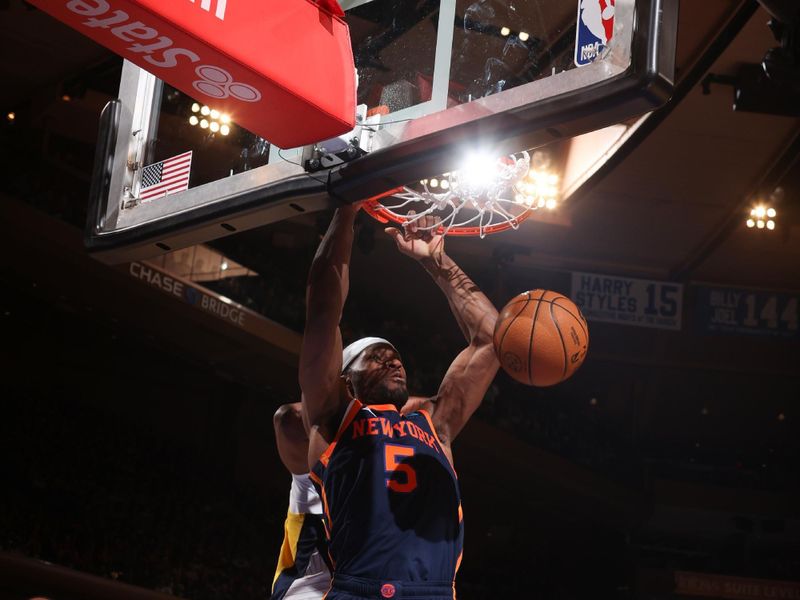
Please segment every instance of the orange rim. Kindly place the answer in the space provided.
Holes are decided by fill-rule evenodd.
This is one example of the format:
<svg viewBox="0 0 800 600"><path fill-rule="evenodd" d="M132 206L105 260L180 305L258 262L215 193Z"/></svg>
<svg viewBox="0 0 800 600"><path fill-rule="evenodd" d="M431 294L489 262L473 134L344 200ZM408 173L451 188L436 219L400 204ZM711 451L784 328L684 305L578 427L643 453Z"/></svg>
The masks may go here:
<svg viewBox="0 0 800 600"><path fill-rule="evenodd" d="M530 216L532 209L528 208L519 215L502 223L499 223L484 227L476 226L459 226L451 227L445 235L458 236L477 236L496 233L515 228ZM373 218L383 224L392 223L402 225L409 221L403 216L399 216L385 208L379 200L404 190L404 187L398 187L365 200L362 206L363 210ZM435 232L439 235L445 234L444 227L440 226Z"/></svg>

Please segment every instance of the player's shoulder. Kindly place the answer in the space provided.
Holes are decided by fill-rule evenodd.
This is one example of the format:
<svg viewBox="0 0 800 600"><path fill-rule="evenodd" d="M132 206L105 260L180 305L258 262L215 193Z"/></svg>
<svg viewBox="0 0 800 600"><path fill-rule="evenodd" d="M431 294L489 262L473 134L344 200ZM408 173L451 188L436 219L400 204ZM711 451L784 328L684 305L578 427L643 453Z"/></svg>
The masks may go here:
<svg viewBox="0 0 800 600"><path fill-rule="evenodd" d="M410 396L407 401L400 410L401 414L405 415L421 411L424 411L430 414L434 410L437 396Z"/></svg>

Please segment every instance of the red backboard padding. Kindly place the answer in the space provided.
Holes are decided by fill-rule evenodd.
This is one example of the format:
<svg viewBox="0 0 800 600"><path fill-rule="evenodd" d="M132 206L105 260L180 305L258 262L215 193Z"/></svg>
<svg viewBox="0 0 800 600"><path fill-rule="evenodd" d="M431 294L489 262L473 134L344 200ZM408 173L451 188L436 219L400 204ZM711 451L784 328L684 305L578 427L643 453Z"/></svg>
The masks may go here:
<svg viewBox="0 0 800 600"><path fill-rule="evenodd" d="M230 115L234 122L283 148L296 147L345 133L355 126L355 76L348 27L338 14L331 13L332 6L321 6L309 0L29 0L32 4L201 102Z"/></svg>

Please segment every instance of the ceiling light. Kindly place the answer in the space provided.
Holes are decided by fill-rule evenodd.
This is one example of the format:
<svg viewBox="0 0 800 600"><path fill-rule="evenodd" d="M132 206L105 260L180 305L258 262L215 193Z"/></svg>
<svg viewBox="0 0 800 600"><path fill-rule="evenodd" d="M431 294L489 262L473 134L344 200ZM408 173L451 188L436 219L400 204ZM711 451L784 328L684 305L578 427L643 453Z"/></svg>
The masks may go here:
<svg viewBox="0 0 800 600"><path fill-rule="evenodd" d="M220 132L223 136L227 136L230 132L230 128L228 125L224 124L220 127Z"/></svg>
<svg viewBox="0 0 800 600"><path fill-rule="evenodd" d="M223 261L220 266L220 268L223 272L224 271L228 269L228 263L225 261Z"/></svg>
<svg viewBox="0 0 800 600"><path fill-rule="evenodd" d="M500 33L504 37L509 35L510 34L510 30L509 28L504 26L504 27L501 28Z"/></svg>
<svg viewBox="0 0 800 600"><path fill-rule="evenodd" d="M191 111L194 113L196 113L200 111L200 106L197 102L193 103L191 107Z"/></svg>
<svg viewBox="0 0 800 600"><path fill-rule="evenodd" d="M198 117L194 115L192 115L189 119L189 121L190 125L194 126L198 125L199 121Z"/></svg>
<svg viewBox="0 0 800 600"><path fill-rule="evenodd" d="M520 32L518 36L519 40L524 42L528 40L529 38L529 34L525 32Z"/></svg>
<svg viewBox="0 0 800 600"><path fill-rule="evenodd" d="M747 220L746 224L748 228L751 228L755 227L755 221L751 218Z"/></svg>
<svg viewBox="0 0 800 600"><path fill-rule="evenodd" d="M229 115L224 113L220 115L220 121L225 124L226 124L230 123L231 119Z"/></svg>
<svg viewBox="0 0 800 600"><path fill-rule="evenodd" d="M207 116L210 114L211 110L208 106L203 106L200 111L202 115Z"/></svg>
<svg viewBox="0 0 800 600"><path fill-rule="evenodd" d="M220 115L219 111L215 109L213 109L210 111L210 115L212 119L218 119Z"/></svg>
<svg viewBox="0 0 800 600"><path fill-rule="evenodd" d="M776 229L775 228L775 222L771 220L768 220L766 224L767 229L772 230Z"/></svg>
<svg viewBox="0 0 800 600"><path fill-rule="evenodd" d="M771 218L775 218L776 216L776 209L769 207L766 212L767 217Z"/></svg>
<svg viewBox="0 0 800 600"><path fill-rule="evenodd" d="M765 227L765 223L762 219L758 219L756 223L758 229L762 229Z"/></svg>
<svg viewBox="0 0 800 600"><path fill-rule="evenodd" d="M219 131L220 127L219 123L213 120L210 124L210 130L215 133Z"/></svg>
<svg viewBox="0 0 800 600"><path fill-rule="evenodd" d="M14 112L11 112L7 113L7 120L10 121L14 121L16 117L16 115Z"/></svg>
<svg viewBox="0 0 800 600"><path fill-rule="evenodd" d="M200 122L200 127L204 129L208 128L209 127L209 123L206 119L202 119Z"/></svg>

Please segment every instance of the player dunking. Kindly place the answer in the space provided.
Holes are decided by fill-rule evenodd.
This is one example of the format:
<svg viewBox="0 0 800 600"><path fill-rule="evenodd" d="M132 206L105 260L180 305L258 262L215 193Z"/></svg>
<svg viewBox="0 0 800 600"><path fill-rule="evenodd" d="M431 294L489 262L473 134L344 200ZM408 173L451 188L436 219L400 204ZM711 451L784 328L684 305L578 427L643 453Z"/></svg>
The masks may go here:
<svg viewBox="0 0 800 600"><path fill-rule="evenodd" d="M279 554L270 600L321 600L330 587L331 573L327 538L322 520L322 502L310 479L308 471L308 439L302 414L301 402L281 405L273 418L277 449L282 462L292 477L287 515L284 526L284 536ZM401 410L401 414L412 412L428 399L412 396ZM349 362L354 350L355 346L346 349L342 362Z"/></svg>
<svg viewBox="0 0 800 600"><path fill-rule="evenodd" d="M442 238L425 232L389 230L401 251L419 261L444 293L468 343L449 368L437 393L419 410L402 416L398 410L408 399L405 370L397 350L385 340L369 338L351 344L343 353L339 324L348 291L350 255L357 207L347 206L337 210L314 259L309 276L307 292L307 319L300 359L300 381L309 428L309 463L314 481L318 484L326 517L334 574L327 600L403 598L441 600L454 598L454 580L462 555L463 523L459 489L452 463L451 443L481 401L499 366L492 345L492 334L498 311L444 251Z"/></svg>

